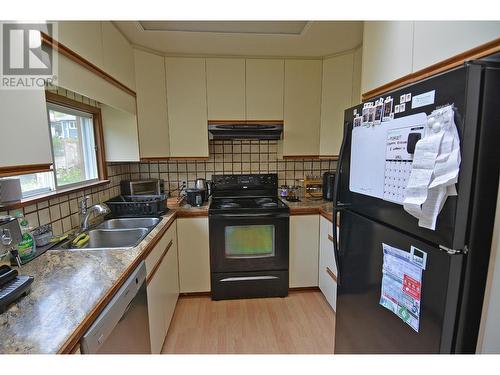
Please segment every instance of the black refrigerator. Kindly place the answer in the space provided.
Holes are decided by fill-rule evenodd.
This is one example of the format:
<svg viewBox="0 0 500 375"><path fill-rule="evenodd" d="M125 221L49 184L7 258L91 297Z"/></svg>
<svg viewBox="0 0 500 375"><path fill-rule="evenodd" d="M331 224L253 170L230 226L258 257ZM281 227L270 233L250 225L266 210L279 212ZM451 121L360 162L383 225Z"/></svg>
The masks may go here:
<svg viewBox="0 0 500 375"><path fill-rule="evenodd" d="M424 113L428 115L437 108L452 105L454 109L454 119L460 140L461 162L456 189L458 195L448 197L437 219L435 230L420 227L417 220L403 209L403 205L350 190L351 167L353 128L355 120L362 112L363 104L345 110L344 137L338 162L334 193L334 227L339 219L340 230L334 249L338 272L335 342L335 353L343 354L384 353L475 353L489 260L499 179L500 141L500 62L499 55L481 60L468 62L457 68L382 95L393 98L393 119ZM384 245L409 253L414 247L426 254L426 262L419 285L419 308L416 327L410 325L398 314L381 305L381 292L383 287ZM412 99L424 98L414 105ZM406 105L395 110L405 100ZM384 127L386 123L382 122L377 126Z"/></svg>

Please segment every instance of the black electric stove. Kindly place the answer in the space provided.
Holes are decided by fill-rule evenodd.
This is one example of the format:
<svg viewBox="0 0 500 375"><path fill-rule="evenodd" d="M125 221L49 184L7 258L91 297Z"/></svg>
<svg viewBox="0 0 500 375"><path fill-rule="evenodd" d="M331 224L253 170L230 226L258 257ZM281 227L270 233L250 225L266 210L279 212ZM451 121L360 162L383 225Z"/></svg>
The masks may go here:
<svg viewBox="0 0 500 375"><path fill-rule="evenodd" d="M289 207L277 197L278 179L276 174L254 174L252 175L212 175L213 186L211 203L209 207L209 221L212 300L242 298L288 296L289 230Z"/></svg>

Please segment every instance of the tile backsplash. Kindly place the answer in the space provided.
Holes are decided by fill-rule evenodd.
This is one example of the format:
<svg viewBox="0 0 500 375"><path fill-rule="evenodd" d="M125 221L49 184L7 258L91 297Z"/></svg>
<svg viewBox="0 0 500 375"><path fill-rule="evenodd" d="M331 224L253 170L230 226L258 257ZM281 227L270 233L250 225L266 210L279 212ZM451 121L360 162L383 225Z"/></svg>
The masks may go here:
<svg viewBox="0 0 500 375"><path fill-rule="evenodd" d="M325 171L335 171L337 162L333 160L314 160L310 159L288 160L278 159L278 141L260 140L211 140L209 144L209 159L205 161L153 161L130 164L130 174L132 179L157 178L165 179L165 190L170 191L172 196L176 196L184 180L188 187L194 187L195 178L203 178L210 180L213 174L278 173L279 185L295 185L307 175L321 176Z"/></svg>

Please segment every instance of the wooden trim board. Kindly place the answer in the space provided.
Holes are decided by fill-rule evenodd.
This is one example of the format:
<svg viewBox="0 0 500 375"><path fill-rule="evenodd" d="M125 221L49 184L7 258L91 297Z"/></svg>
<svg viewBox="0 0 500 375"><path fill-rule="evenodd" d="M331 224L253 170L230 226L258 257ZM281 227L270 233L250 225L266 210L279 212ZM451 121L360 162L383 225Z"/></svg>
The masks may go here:
<svg viewBox="0 0 500 375"><path fill-rule="evenodd" d="M467 61L477 59L491 55L500 51L500 38L499 38L479 46L449 58L425 68L392 81L362 94L362 102L379 96L388 92L429 77L457 67L463 64Z"/></svg>
<svg viewBox="0 0 500 375"><path fill-rule="evenodd" d="M116 87L130 95L136 98L136 92L131 89L113 77L97 66L91 62L75 52L66 46L60 43L48 35L42 32L41 35L42 39L42 43L50 47L71 60L76 63L102 78Z"/></svg>

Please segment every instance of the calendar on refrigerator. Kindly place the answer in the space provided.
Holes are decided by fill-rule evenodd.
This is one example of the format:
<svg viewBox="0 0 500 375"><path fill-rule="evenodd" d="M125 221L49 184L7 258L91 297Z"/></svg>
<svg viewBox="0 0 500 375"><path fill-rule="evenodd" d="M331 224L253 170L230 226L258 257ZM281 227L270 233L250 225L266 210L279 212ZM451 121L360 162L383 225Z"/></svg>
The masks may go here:
<svg viewBox="0 0 500 375"><path fill-rule="evenodd" d="M387 130L385 163L384 188L383 199L394 203L403 204L405 197L405 190L411 173L413 160L413 154L416 144L423 136L424 126L416 126L412 127L407 127Z"/></svg>

